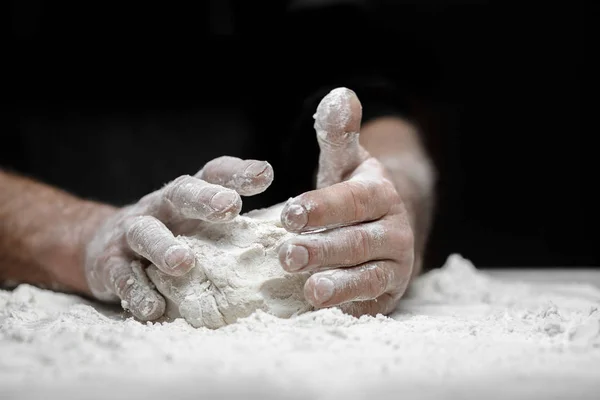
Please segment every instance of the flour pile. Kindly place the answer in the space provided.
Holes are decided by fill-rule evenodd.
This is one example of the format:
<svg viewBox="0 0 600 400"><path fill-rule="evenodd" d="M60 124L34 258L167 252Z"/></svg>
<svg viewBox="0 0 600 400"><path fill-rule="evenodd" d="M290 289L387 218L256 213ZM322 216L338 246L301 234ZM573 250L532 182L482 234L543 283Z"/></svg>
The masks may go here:
<svg viewBox="0 0 600 400"><path fill-rule="evenodd" d="M353 318L334 309L305 312L289 318L280 318L259 310L219 329L195 328L180 317L171 322L141 323L126 317L120 311L89 303L79 298L21 285L13 291L0 291L0 398L148 399L153 398L297 398L302 399L407 398L564 398L595 399L600 390L600 289L580 284L534 285L501 281L485 275L459 255L452 255L441 269L430 272L417 280L397 311L391 316Z"/></svg>

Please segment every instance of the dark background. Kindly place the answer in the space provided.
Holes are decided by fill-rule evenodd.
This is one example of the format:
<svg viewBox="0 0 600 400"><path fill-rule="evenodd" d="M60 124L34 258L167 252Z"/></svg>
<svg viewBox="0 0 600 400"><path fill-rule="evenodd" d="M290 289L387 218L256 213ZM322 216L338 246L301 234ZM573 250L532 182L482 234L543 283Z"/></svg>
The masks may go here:
<svg viewBox="0 0 600 400"><path fill-rule="evenodd" d="M240 2L236 19L228 18L228 2L198 2L193 9L170 5L125 5L118 2L70 2L14 1L12 11L12 71L8 78L16 89L8 100L0 162L81 196L119 204L130 202L181 174L194 172L210 158L225 154L259 158L268 141L257 143L246 136L228 136L230 131L244 131L247 122L284 136L288 127L268 119L270 102L297 105L280 86L302 89L310 75L302 69L330 63L381 60L404 77L408 113L420 123L439 172L438 208L426 261L430 266L440 265L450 253L459 252L481 267L600 266L600 253L598 249L597 176L593 160L591 106L587 102L584 61L595 48L587 34L588 7L581 1L550 3L483 1L373 1L376 25L387 33L385 41L356 40L352 53L340 44L349 30L355 38L370 38L368 29L358 24L330 31L327 38L314 38L310 26L297 26L294 44L277 43L282 2ZM329 47L327 59L310 59L300 49ZM206 145L187 146L188 138L198 136ZM246 111L231 114L232 105ZM222 90L225 82L237 92ZM336 43L346 50L337 52Z"/></svg>

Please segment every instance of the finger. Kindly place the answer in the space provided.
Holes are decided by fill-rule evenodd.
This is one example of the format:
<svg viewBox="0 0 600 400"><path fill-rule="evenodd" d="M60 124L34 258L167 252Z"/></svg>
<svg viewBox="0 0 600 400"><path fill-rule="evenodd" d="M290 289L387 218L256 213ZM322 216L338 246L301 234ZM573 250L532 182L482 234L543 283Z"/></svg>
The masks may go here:
<svg viewBox="0 0 600 400"><path fill-rule="evenodd" d="M129 263L125 259L121 259L119 264L113 264L110 270L109 276L110 284L115 293L121 300L121 304L123 308L129 311L137 318L144 321L154 320L162 316L165 310L165 299L154 290L143 269L140 262L136 261Z"/></svg>
<svg viewBox="0 0 600 400"><path fill-rule="evenodd" d="M168 204L172 211L187 219L202 220L212 222L222 222L229 221L236 217L241 210L242 202L239 194L235 191L216 184L209 183L194 177L187 175L178 178L164 188L163 197L163 201Z"/></svg>
<svg viewBox="0 0 600 400"><path fill-rule="evenodd" d="M359 301L351 302L339 305L339 308L345 313L358 318L364 315L376 316L379 314L387 315L393 312L397 305L398 299L397 297L390 294L384 294L376 299L364 301Z"/></svg>
<svg viewBox="0 0 600 400"><path fill-rule="evenodd" d="M281 214L281 223L289 232L304 232L341 226L362 222L370 221L380 218L388 213L392 205L399 202L398 195L392 183L385 179L362 179L357 178L320 189L307 192L289 200L284 207Z"/></svg>
<svg viewBox="0 0 600 400"><path fill-rule="evenodd" d="M279 260L284 269L289 272L302 272L360 265L372 260L385 259L399 259L401 253L413 244L412 231L389 226L392 225L385 220L339 228L335 230L296 236L281 245L278 251Z"/></svg>
<svg viewBox="0 0 600 400"><path fill-rule="evenodd" d="M340 182L369 156L367 151L359 144L359 134L362 115L362 106L355 93L349 89L341 87L333 90L322 99L314 116L315 121L314 125L320 149L319 166L317 178L317 188L322 188Z"/></svg>
<svg viewBox="0 0 600 400"><path fill-rule="evenodd" d="M168 228L159 220L151 216L140 216L133 219L129 224L126 231L126 239L129 246L134 252L148 260L155 265L162 271L169 275L180 276L186 274L195 264L195 256L189 247L185 244L177 240Z"/></svg>
<svg viewBox="0 0 600 400"><path fill-rule="evenodd" d="M207 278L202 268L195 268L185 277L174 277L165 274L153 265L147 267L147 274L151 281L155 284L157 289L161 293L177 308L178 314L194 327L200 327L204 326L211 329L215 329L225 325L226 323L213 294L209 289L212 283Z"/></svg>
<svg viewBox="0 0 600 400"><path fill-rule="evenodd" d="M210 183L222 186L237 191L240 195L249 196L258 194L263 192L269 187L273 180L274 174L272 166L267 161L249 160L243 160L239 158L227 156L223 156L215 159L207 163L196 175L196 177Z"/></svg>
<svg viewBox="0 0 600 400"><path fill-rule="evenodd" d="M315 273L306 282L304 288L305 297L309 303L318 308L335 306L348 302L374 300L387 293L394 294L399 292L403 293L408 283L411 268L402 267L402 265L392 261L379 261L355 267L337 269Z"/></svg>
<svg viewBox="0 0 600 400"><path fill-rule="evenodd" d="M179 305L179 309L182 316L186 321L196 328L201 327L206 327L210 329L216 329L226 325L225 318L219 309L214 295L208 292L204 292L198 296L185 298Z"/></svg>

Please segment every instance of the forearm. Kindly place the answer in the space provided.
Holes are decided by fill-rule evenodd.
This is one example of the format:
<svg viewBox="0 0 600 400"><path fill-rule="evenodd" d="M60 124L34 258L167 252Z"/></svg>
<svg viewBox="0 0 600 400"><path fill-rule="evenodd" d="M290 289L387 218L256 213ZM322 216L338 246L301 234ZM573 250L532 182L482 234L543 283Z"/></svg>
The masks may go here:
<svg viewBox="0 0 600 400"><path fill-rule="evenodd" d="M66 291L84 294L90 294L83 270L84 246L102 220L115 211L112 207L79 199L65 192L27 178L0 171L0 283L10 281L25 283Z"/></svg>
<svg viewBox="0 0 600 400"><path fill-rule="evenodd" d="M434 188L435 174L433 166L421 141L417 130L413 125L398 117L380 117L368 121L361 129L360 142L370 153L384 164L390 172L396 188L402 199L408 212L415 239L415 265L413 276L420 274L422 267L422 257L430 229L434 208Z"/></svg>

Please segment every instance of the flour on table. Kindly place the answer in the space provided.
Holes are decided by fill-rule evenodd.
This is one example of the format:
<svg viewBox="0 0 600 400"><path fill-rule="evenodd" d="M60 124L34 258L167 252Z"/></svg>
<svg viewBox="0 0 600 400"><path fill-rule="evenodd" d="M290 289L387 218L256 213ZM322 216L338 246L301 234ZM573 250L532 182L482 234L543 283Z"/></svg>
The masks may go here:
<svg viewBox="0 0 600 400"><path fill-rule="evenodd" d="M165 274L152 265L147 271L150 278L167 300L167 316L171 318L184 317L192 326L199 327L217 328L233 323L240 318L249 316L258 309L283 319L311 310L311 305L304 300L303 287L308 274L290 274L283 270L278 259L278 246L294 235L283 228L279 220L283 204L266 209L258 210L237 217L231 222L208 225L193 236L178 238L187 243L196 255L196 267L183 277L173 277Z"/></svg>
<svg viewBox="0 0 600 400"><path fill-rule="evenodd" d="M162 322L144 323L135 320L120 309L89 302L80 298L22 285L11 291L0 291L0 398L5 399L166 399L258 398L263 399L391 399L408 398L431 399L529 399L534 398L597 399L600 391L600 288L580 284L532 284L499 280L479 271L467 259L453 254L444 266L417 279L396 311L388 316L354 318L335 308L306 312L284 318L270 314L273 302L259 294L255 303L267 306L218 329L196 328L182 318ZM248 239L238 238L239 249L244 249Z"/></svg>

